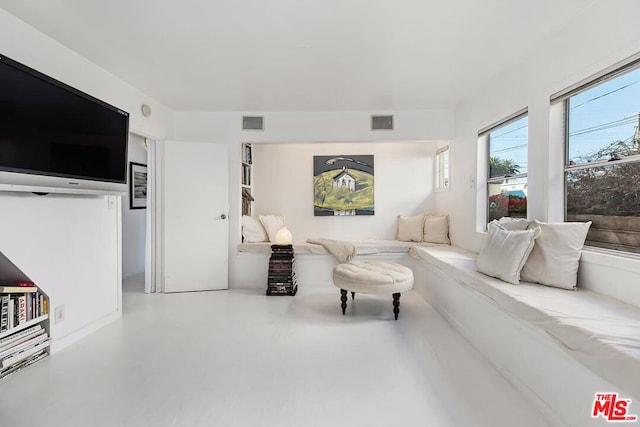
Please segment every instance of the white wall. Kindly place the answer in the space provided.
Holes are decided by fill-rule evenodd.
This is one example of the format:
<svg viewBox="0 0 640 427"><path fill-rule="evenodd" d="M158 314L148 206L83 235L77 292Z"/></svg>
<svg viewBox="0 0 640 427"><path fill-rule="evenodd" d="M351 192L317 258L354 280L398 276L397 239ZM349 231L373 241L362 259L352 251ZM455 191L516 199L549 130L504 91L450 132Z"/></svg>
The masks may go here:
<svg viewBox="0 0 640 427"><path fill-rule="evenodd" d="M127 187L127 194L122 201L122 278L128 278L145 272L146 213L146 209L130 209L130 184ZM143 164L147 164L147 152L144 147L144 138L138 135L129 134L128 156L129 162L134 162ZM128 172L128 178L131 172Z"/></svg>
<svg viewBox="0 0 640 427"><path fill-rule="evenodd" d="M484 157L478 155L478 130L499 120L525 107L529 109L529 145L528 182L529 216L538 220L563 221L562 168L563 142L553 127L549 96L636 53L640 48L640 34L637 30L637 17L640 13L640 2L626 0L618 2L595 2L581 13L559 33L551 39L541 41L536 49L489 85L482 91L456 109L455 141L451 146L451 192L435 194L438 209L451 215L451 236L454 244L473 250L479 250L485 235L476 231L476 205L478 194L482 194L482 176L478 176L478 164L485 162ZM627 260L625 270L638 272L638 261ZM588 276L581 275L581 286L591 287ZM640 283L640 277L635 273L636 283ZM588 257L591 263L599 256Z"/></svg>
<svg viewBox="0 0 640 427"><path fill-rule="evenodd" d="M434 152L440 146L436 143L402 142L385 142L381 143L316 143L294 144L253 144L253 174L254 215L273 213L284 215L287 226L292 233L295 241L304 241L308 238L319 237L342 239L394 239L396 235L397 214L417 214L433 208L434 173ZM338 217L315 217L313 210L313 155L340 155L372 154L374 158L375 216Z"/></svg>
<svg viewBox="0 0 640 427"><path fill-rule="evenodd" d="M64 304L66 309L66 321L51 326L51 333L54 338L53 350L73 341L109 320L121 315L120 293L121 289L121 217L119 197L53 195L38 197L31 194L0 193L0 250L51 297L52 308ZM131 113L130 128L137 133L161 139L169 137L173 131L173 115L172 111L64 46L0 9L0 49L1 53ZM142 103L150 104L154 110L152 116L145 119L139 111Z"/></svg>
<svg viewBox="0 0 640 427"><path fill-rule="evenodd" d="M50 297L51 312L58 306L65 305L66 321L57 324L51 323L51 332L54 342L87 326L117 313L120 308L120 255L119 222L120 215L119 196L70 196L51 194L44 196L37 196L30 193L5 193L0 196L0 250Z"/></svg>
<svg viewBox="0 0 640 427"><path fill-rule="evenodd" d="M454 126L452 111L435 109L415 111L356 111L334 112L272 112L268 113L254 112L179 112L175 114L175 139L185 141L203 141L227 143L231 145L229 152L230 170L229 186L230 190L230 209L229 214L230 236L230 282L233 287L238 267L236 262L237 246L240 241L240 219L241 215L240 184L240 143L245 142L273 142L278 143L289 142L306 143L351 141L355 142L414 141L447 141L452 139ZM370 114L394 114L394 131L370 131ZM265 131L241 131L241 119L242 115L263 115L265 119Z"/></svg>
<svg viewBox="0 0 640 427"><path fill-rule="evenodd" d="M0 53L102 100L130 113L130 130L135 133L159 139L169 138L173 131L173 112L162 104L56 41L35 29L4 10L0 8ZM140 106L145 103L149 104L153 112L150 117L143 117Z"/></svg>

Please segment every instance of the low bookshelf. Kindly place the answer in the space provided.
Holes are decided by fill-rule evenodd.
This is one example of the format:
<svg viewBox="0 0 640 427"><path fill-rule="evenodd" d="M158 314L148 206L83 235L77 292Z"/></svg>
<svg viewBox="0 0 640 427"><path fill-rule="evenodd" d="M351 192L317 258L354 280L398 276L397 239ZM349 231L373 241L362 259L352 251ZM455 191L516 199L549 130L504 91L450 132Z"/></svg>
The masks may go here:
<svg viewBox="0 0 640 427"><path fill-rule="evenodd" d="M0 380L36 362L49 355L50 336L49 331L49 297L40 289L0 251Z"/></svg>

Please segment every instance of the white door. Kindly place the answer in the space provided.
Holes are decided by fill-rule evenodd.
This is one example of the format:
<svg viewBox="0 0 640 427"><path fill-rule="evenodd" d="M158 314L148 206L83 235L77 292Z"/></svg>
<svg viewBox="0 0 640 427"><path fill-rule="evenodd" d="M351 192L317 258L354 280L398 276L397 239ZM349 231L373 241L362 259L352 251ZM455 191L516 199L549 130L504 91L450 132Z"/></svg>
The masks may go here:
<svg viewBox="0 0 640 427"><path fill-rule="evenodd" d="M229 234L228 207L228 148L226 144L201 143L166 141L164 145L164 192L163 196L164 218L164 292L177 292L228 289L228 238Z"/></svg>

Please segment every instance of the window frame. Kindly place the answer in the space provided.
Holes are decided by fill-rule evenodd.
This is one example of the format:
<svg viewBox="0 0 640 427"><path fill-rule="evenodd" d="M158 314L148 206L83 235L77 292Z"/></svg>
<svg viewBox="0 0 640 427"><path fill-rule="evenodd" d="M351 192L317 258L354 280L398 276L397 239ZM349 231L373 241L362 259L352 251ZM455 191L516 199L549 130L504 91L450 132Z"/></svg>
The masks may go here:
<svg viewBox="0 0 640 427"><path fill-rule="evenodd" d="M563 219L566 223L568 216L568 177L571 172L579 170L599 168L606 166L615 166L630 163L640 163L640 154L631 155L615 160L605 160L576 164L571 164L569 135L570 113L570 99L574 96L584 92L636 70L640 69L640 57L637 56L625 62L616 64L551 96L550 103L552 107L557 104L562 104L563 120L563 151L564 155L563 166L563 210ZM599 252L610 253L625 256L629 255L635 258L640 254L619 249L606 248L598 246L592 246L585 243L585 247Z"/></svg>
<svg viewBox="0 0 640 427"><path fill-rule="evenodd" d="M491 151L491 141L490 134L495 131L510 124L529 116L528 108L524 108L503 119L478 131L478 140L485 139L485 162L486 172L483 177L484 185L483 197L485 202L484 217L483 223L484 225L483 230L486 230L486 225L489 221L490 215L490 204L488 203L489 193L489 186L492 184L502 183L507 180L512 179L517 179L526 178L528 183L528 172L515 174L508 174L491 177L491 169L490 165ZM527 137L527 159L528 155L529 142ZM528 132L528 121L527 123L527 134Z"/></svg>
<svg viewBox="0 0 640 427"><path fill-rule="evenodd" d="M435 190L438 192L443 192L450 191L451 183L451 156L450 145L446 145L441 147L436 150L435 163L436 181ZM442 168L440 158L446 153L447 155L447 162L448 164L446 169L447 173L443 180L446 182L441 185L440 177L441 169Z"/></svg>

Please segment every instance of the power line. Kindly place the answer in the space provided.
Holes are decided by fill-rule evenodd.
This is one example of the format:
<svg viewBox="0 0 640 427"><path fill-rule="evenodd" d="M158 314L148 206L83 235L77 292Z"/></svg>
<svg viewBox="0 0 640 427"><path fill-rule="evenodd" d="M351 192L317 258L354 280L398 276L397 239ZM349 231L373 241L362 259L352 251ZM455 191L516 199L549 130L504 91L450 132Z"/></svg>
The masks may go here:
<svg viewBox="0 0 640 427"><path fill-rule="evenodd" d="M580 104L573 106L570 107L571 110L579 107L584 105L588 103L604 97L619 91L636 84L640 82L640 80L633 82L616 89L613 90L604 94L600 95L585 101Z"/></svg>
<svg viewBox="0 0 640 427"><path fill-rule="evenodd" d="M518 130L528 127L528 124L526 124L518 128L513 129L502 134L492 136L494 137L492 138L496 138L501 137L510 133L512 133Z"/></svg>
<svg viewBox="0 0 640 427"><path fill-rule="evenodd" d="M593 132L601 130L604 130L629 124L636 123L638 119L638 114L634 114L633 116L628 116L621 119L609 122L603 123L593 126L572 132L568 136L575 136Z"/></svg>
<svg viewBox="0 0 640 427"><path fill-rule="evenodd" d="M524 143L526 144L515 145L517 146L508 147L501 149L493 151L491 151L491 154L501 153L516 150L522 148L526 148L528 144Z"/></svg>

